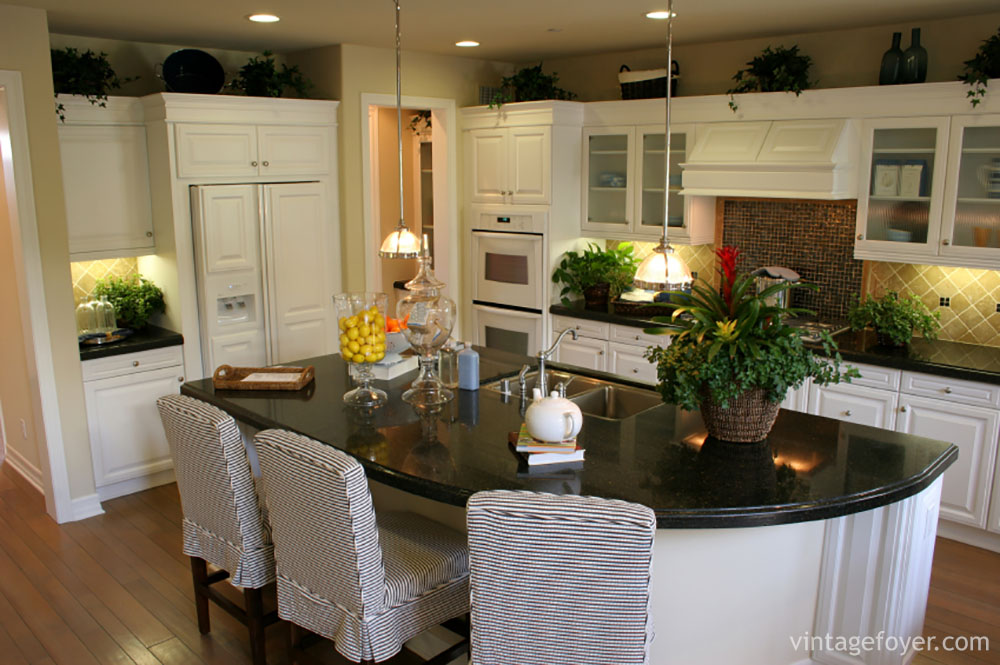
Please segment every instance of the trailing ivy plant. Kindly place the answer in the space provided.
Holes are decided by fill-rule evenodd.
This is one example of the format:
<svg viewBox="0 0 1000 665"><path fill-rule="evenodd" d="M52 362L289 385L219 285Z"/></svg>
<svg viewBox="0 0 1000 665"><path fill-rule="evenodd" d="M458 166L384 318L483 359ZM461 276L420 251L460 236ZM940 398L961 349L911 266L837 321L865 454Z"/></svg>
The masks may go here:
<svg viewBox="0 0 1000 665"><path fill-rule="evenodd" d="M881 336L896 346L903 346L911 341L915 330L919 331L925 339L936 339L940 326L940 312L930 312L925 304L913 293L906 297L900 297L896 291L887 291L880 299L868 296L862 301L856 295L848 313L848 320L853 330L862 330L870 325Z"/></svg>
<svg viewBox="0 0 1000 665"><path fill-rule="evenodd" d="M974 57L964 62L963 74L958 78L971 87L966 93L973 107L977 106L985 96L989 78L1000 78L1000 28L996 34L983 41Z"/></svg>
<svg viewBox="0 0 1000 665"><path fill-rule="evenodd" d="M764 49L761 54L746 63L748 67L738 71L732 78L737 84L726 93L730 96L729 105L733 112L737 112L738 106L735 101L735 94L751 92L794 92L797 96L816 83L809 81L809 69L813 61L808 55L800 54L798 45L788 48L781 46L773 48L769 46Z"/></svg>
<svg viewBox="0 0 1000 665"><path fill-rule="evenodd" d="M570 100L576 97L575 94L557 86L558 74L554 73L547 75L542 72L542 62L537 65L521 69L512 76L505 77L501 80L500 87L489 104L490 108L499 107L506 103L543 100Z"/></svg>
<svg viewBox="0 0 1000 665"><path fill-rule="evenodd" d="M638 261L633 255L633 247L631 243L620 243L615 249L603 250L595 243L590 243L582 253L574 251L566 252L552 276L552 282L564 285L560 293L561 301L566 305L570 304L569 294L582 295L585 289L600 284L610 284L610 298L615 298L631 284L638 266Z"/></svg>
<svg viewBox="0 0 1000 665"><path fill-rule="evenodd" d="M261 55L252 57L239 71L234 79L226 87L230 90L250 96L265 97L281 97L286 89L291 89L297 97L305 98L313 86L312 82L303 76L297 65L290 67L284 64L278 70L272 51L264 51Z"/></svg>
<svg viewBox="0 0 1000 665"><path fill-rule="evenodd" d="M121 326L138 330L144 328L153 313L161 313L165 311L163 291L151 281L138 275L127 277L119 277L111 276L97 281L94 292L98 296L106 296L115 308L116 318Z"/></svg>
<svg viewBox="0 0 1000 665"><path fill-rule="evenodd" d="M106 52L96 53L89 49L81 53L78 49L71 47L50 50L54 91L57 97L61 94L75 94L85 96L91 103L105 108L109 93L138 78L134 77L121 78L115 72L108 61ZM65 106L56 100L56 111L61 121L65 122Z"/></svg>

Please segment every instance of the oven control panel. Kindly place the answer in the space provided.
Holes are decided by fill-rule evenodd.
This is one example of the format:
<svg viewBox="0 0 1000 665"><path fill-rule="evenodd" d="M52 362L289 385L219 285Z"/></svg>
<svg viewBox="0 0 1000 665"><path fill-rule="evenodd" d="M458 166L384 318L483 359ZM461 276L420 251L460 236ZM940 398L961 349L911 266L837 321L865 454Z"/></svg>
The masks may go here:
<svg viewBox="0 0 1000 665"><path fill-rule="evenodd" d="M546 232L547 213L540 211L516 211L508 209L494 209L472 208L471 227L476 230L542 233Z"/></svg>

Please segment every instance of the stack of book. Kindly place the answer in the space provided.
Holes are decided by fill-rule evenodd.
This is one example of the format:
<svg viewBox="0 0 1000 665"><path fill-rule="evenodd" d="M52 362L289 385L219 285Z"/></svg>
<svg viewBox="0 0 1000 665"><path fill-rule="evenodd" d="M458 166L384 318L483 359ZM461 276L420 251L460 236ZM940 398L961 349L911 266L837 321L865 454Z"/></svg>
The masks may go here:
<svg viewBox="0 0 1000 665"><path fill-rule="evenodd" d="M526 425L522 424L519 433L511 433L509 441L512 449L522 462L529 466L556 464L566 464L583 461L585 450L578 446L576 438L554 442L542 442L531 437L527 430Z"/></svg>

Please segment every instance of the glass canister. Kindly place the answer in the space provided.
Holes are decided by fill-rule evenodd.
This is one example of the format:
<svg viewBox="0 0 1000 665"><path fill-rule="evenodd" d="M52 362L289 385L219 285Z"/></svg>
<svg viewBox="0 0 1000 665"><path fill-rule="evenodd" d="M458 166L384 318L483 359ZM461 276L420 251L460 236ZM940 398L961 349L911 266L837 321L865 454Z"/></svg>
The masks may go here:
<svg viewBox="0 0 1000 665"><path fill-rule="evenodd" d="M98 331L98 323L96 307L96 303L92 297L88 297L86 301L82 301L76 306L75 315L78 335L92 334Z"/></svg>
<svg viewBox="0 0 1000 665"><path fill-rule="evenodd" d="M458 367L458 353L464 344L451 340L440 349L438 360L438 374L443 385L450 389L458 387L459 380Z"/></svg>
<svg viewBox="0 0 1000 665"><path fill-rule="evenodd" d="M107 296L101 296L99 300L95 303L95 307L97 324L97 332L106 333L113 331L117 328L116 321L116 312L113 304L107 298Z"/></svg>
<svg viewBox="0 0 1000 665"><path fill-rule="evenodd" d="M343 397L345 403L356 406L379 406L387 400L387 393L371 386L374 377L371 365L385 357L385 312L388 298L385 293L364 292L341 293L334 297L340 333L340 348L342 357L350 365L357 388L346 393Z"/></svg>

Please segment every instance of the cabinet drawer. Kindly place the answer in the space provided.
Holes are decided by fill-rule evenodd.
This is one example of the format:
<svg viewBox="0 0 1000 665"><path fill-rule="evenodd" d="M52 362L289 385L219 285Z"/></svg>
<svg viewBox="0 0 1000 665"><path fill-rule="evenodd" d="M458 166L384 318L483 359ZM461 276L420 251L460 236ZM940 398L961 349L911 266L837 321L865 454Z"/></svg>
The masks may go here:
<svg viewBox="0 0 1000 665"><path fill-rule="evenodd" d="M571 365L597 371L607 371L608 365L608 342L600 340L582 337L576 340L566 337L557 349L554 359L559 363Z"/></svg>
<svg viewBox="0 0 1000 665"><path fill-rule="evenodd" d="M645 348L632 345L609 342L610 364L608 370L612 373L633 380L654 385L657 381L657 367L644 357Z"/></svg>
<svg viewBox="0 0 1000 665"><path fill-rule="evenodd" d="M83 381L88 381L118 376L131 373L141 372L170 367L178 367L177 374L179 378L183 376L182 367L183 363L182 346L181 345L85 361L82 365Z"/></svg>
<svg viewBox="0 0 1000 665"><path fill-rule="evenodd" d="M610 324L601 322L562 316L552 316L552 322L553 332L558 333L568 329L574 329L582 336L605 340L608 340L610 335Z"/></svg>
<svg viewBox="0 0 1000 665"><path fill-rule="evenodd" d="M654 346L666 347L670 344L671 336L665 335L656 335L646 334L642 328L612 324L611 331L610 341L629 345L645 347Z"/></svg>
<svg viewBox="0 0 1000 665"><path fill-rule="evenodd" d="M851 385L863 386L885 390L898 391L900 383L901 370L893 369L858 363L848 363L852 366L857 368L861 373L861 377L852 379Z"/></svg>
<svg viewBox="0 0 1000 665"><path fill-rule="evenodd" d="M898 396L897 393L851 384L836 384L825 386L809 383L809 414L833 418L847 422L889 429L894 427Z"/></svg>
<svg viewBox="0 0 1000 665"><path fill-rule="evenodd" d="M965 404L995 408L1000 408L1000 386L910 372L903 372L901 392L907 394L928 397Z"/></svg>

